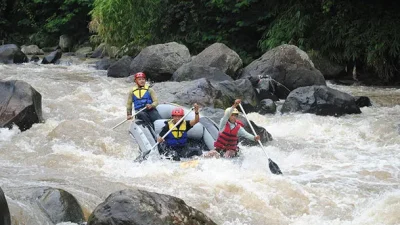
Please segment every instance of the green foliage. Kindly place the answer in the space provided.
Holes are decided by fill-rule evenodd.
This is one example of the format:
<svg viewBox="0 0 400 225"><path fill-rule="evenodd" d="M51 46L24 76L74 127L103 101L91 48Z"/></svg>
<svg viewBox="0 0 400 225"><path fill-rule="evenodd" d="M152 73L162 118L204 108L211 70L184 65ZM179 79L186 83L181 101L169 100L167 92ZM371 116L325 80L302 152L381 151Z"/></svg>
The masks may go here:
<svg viewBox="0 0 400 225"><path fill-rule="evenodd" d="M159 13L159 0L130 0L126 1L120 0L94 0L94 9L91 11L92 19L90 26L91 29L96 32L100 40L112 45L128 47L130 50L135 49L139 49L145 46L156 42L157 38L155 35Z"/></svg>
<svg viewBox="0 0 400 225"><path fill-rule="evenodd" d="M25 44L29 42L36 44L47 44L56 45L58 42L58 37L63 34L67 34L72 37L78 39L88 35L88 23L90 20L88 13L92 6L92 0L29 0L9 1L3 0L3 5L0 0L0 25L4 33L2 36L10 42L21 44ZM6 9L2 11L3 7Z"/></svg>

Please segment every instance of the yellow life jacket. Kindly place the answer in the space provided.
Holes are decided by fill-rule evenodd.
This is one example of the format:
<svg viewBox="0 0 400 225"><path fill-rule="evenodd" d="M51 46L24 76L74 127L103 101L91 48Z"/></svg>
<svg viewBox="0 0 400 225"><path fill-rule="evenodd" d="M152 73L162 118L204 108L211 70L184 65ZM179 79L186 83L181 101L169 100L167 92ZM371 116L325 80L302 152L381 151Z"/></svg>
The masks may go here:
<svg viewBox="0 0 400 225"><path fill-rule="evenodd" d="M183 135L183 134L186 130L186 121L182 121L180 125L174 128L173 127L175 125L172 121L171 119L168 123L169 127L169 130L171 130L171 128L173 128L171 132L173 136L177 139L181 138Z"/></svg>
<svg viewBox="0 0 400 225"><path fill-rule="evenodd" d="M148 91L149 87L150 86L146 85L142 88L140 90L138 86L135 86L132 91L133 95L135 95L137 99L141 99L146 93Z"/></svg>

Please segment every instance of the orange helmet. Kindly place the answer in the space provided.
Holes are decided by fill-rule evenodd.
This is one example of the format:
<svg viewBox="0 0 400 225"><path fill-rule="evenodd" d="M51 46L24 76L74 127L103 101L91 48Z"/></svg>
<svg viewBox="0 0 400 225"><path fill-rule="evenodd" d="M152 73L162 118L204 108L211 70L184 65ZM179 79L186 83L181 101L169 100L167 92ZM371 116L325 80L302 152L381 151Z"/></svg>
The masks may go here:
<svg viewBox="0 0 400 225"><path fill-rule="evenodd" d="M135 74L134 77L135 81L137 78L142 78L146 79L146 75L142 72L139 72Z"/></svg>
<svg viewBox="0 0 400 225"><path fill-rule="evenodd" d="M172 116L184 116L184 109L179 107L177 107L173 109L172 112Z"/></svg>

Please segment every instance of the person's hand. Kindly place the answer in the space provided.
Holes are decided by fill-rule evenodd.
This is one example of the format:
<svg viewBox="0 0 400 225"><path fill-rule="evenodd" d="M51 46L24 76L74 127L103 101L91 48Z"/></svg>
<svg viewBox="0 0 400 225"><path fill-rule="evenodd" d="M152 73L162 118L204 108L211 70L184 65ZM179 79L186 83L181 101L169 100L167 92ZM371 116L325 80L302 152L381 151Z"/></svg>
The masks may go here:
<svg viewBox="0 0 400 225"><path fill-rule="evenodd" d="M127 115L127 120L130 120L134 117L132 115Z"/></svg>
<svg viewBox="0 0 400 225"><path fill-rule="evenodd" d="M195 113L199 113L199 107L197 103L196 103L193 105Z"/></svg>
<svg viewBox="0 0 400 225"><path fill-rule="evenodd" d="M158 137L157 140L158 143L164 142L164 139L162 137Z"/></svg>
<svg viewBox="0 0 400 225"><path fill-rule="evenodd" d="M256 142L260 140L260 136L258 135L257 134L254 138L254 139Z"/></svg>
<svg viewBox="0 0 400 225"><path fill-rule="evenodd" d="M236 99L233 106L236 107L241 103L241 99Z"/></svg>
<svg viewBox="0 0 400 225"><path fill-rule="evenodd" d="M149 110L153 108L154 107L150 104L147 104L146 106L147 110Z"/></svg>

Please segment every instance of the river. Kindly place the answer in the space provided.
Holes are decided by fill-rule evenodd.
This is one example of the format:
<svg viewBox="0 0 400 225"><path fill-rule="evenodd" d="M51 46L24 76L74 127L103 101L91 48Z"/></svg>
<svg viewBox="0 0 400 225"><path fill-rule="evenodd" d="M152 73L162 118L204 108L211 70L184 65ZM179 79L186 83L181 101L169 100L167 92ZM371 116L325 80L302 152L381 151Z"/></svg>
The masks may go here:
<svg viewBox="0 0 400 225"><path fill-rule="evenodd" d="M351 94L371 97L374 106L361 108L362 114L338 117L326 117L309 114L265 115L250 113L249 118L272 134L274 141L265 146L269 157L278 164L284 175L280 176L271 174L268 167L268 158L259 147L242 147L242 163L218 159L203 160L196 168L182 168L175 162L152 160L139 164L132 161L138 154L138 147L130 139L128 133L129 121L114 130L110 128L125 119L127 91L133 86L123 78L108 78L106 72L93 69L90 62L69 58L59 65L38 65L29 63L21 65L0 65L0 80L16 79L25 81L34 87L42 96L42 106L45 123L36 124L30 129L21 133L17 128L0 130L0 184L6 196L14 224L43 225L45 221L25 196L35 187L48 186L63 189L73 194L85 210L86 216L111 193L121 189L138 188L179 197L189 205L203 212L218 224L233 225L293 224L298 225L321 224L400 224L400 89L375 87L328 85L331 87ZM163 98L163 93L158 93L161 102L169 100Z"/></svg>

